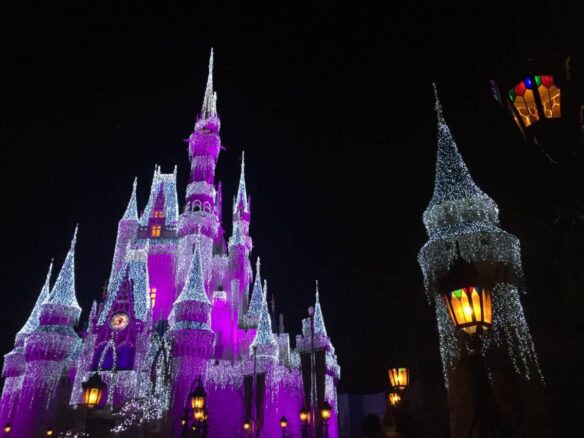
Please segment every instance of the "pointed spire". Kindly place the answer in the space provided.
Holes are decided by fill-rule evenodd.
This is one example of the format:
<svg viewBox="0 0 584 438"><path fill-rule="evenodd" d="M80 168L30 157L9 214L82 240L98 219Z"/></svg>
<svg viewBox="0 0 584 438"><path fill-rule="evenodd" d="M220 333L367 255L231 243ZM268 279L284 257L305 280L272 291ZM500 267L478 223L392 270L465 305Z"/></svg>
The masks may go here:
<svg viewBox="0 0 584 438"><path fill-rule="evenodd" d="M137 176L133 183L133 188L130 200L127 207L125 212L121 220L132 221L138 221L138 216L137 199L136 195L137 183Z"/></svg>
<svg viewBox="0 0 584 438"><path fill-rule="evenodd" d="M256 274L252 294L249 305L247 314L249 318L256 318L256 322L258 317L260 317L263 306L264 298L265 294L262 288L262 283L260 271L261 262L260 261L260 257L258 257L256 263Z"/></svg>
<svg viewBox="0 0 584 438"><path fill-rule="evenodd" d="M245 241L240 227L237 222L233 224L234 229L233 230L233 234L229 241L229 246L236 245L245 245Z"/></svg>
<svg viewBox="0 0 584 438"><path fill-rule="evenodd" d="M214 53L213 48L211 48L210 59L209 57L208 77L206 89L201 113L201 117L205 119L213 117L217 117L217 112L216 107L217 97L216 93L213 88L213 75Z"/></svg>
<svg viewBox="0 0 584 438"><path fill-rule="evenodd" d="M181 293L174 303L185 301L196 301L208 304L211 304L208 298L205 288L203 271L200 246L200 234L198 234L195 246L195 250L193 254L189 271L185 284Z"/></svg>
<svg viewBox="0 0 584 438"><path fill-rule="evenodd" d="M248 206L248 202L246 189L245 176L245 153L243 150L242 154L241 165L240 177L237 195L234 204L234 211L235 211L241 208L243 209L243 212L249 212Z"/></svg>
<svg viewBox="0 0 584 438"><path fill-rule="evenodd" d="M436 85L433 83L435 100L435 108L438 120L438 148L434 191L430 206L447 201L466 198L477 197L485 198L487 197L475 183L470 174L467 167L462 158L448 126L445 121L438 95Z"/></svg>
<svg viewBox="0 0 584 438"><path fill-rule="evenodd" d="M52 272L53 260L51 260L44 284L40 292L36 302L30 315L28 319L24 325L17 334L28 334L35 330L39 325L39 318L40 314L41 306L47 299L50 292L50 280Z"/></svg>
<svg viewBox="0 0 584 438"><path fill-rule="evenodd" d="M78 224L75 229L71 245L64 262L53 287L46 302L52 304L57 304L76 308L81 310L76 297L75 286L75 250L78 228Z"/></svg>
<svg viewBox="0 0 584 438"><path fill-rule="evenodd" d="M319 293L318 280L316 280L315 306L314 309L314 329L316 334L320 334L326 336L327 334L326 328L324 322L322 311L319 299Z"/></svg>
<svg viewBox="0 0 584 438"><path fill-rule="evenodd" d="M269 314L267 302L266 303L265 297L262 302L262 307L257 330L253 341L250 346L250 355L253 355L254 347L257 348L257 355L259 356L278 357L278 344L274 336L272 329L271 319Z"/></svg>

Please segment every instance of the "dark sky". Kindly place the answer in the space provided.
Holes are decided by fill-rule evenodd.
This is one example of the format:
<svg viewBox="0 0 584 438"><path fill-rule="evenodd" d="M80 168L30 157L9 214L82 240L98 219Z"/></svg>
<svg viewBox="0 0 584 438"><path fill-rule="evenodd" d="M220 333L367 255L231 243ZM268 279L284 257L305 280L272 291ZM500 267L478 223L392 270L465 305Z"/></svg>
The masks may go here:
<svg viewBox="0 0 584 438"><path fill-rule="evenodd" d="M502 11L494 7L429 5L416 1L388 10L359 7L340 9L330 6L302 8L276 2L268 8L255 8L246 3L218 10L206 7L160 9L137 6L96 7L90 11L45 9L27 10L5 7L0 17L1 48L0 57L0 182L3 189L0 290L4 296L0 351L10 351L15 333L24 322L39 291L52 256L60 267L77 221L80 225L77 261L77 294L85 312L109 274L117 223L127 204L134 176L138 176L138 201L144 208L155 163L168 173L178 163L180 188L179 199L183 199L189 163L184 139L189 135L202 102L210 46L215 48L215 79L225 152L220 155L216 178L223 180L225 228L230 232L230 202L236 188L240 153L245 148L248 190L252 197L252 236L266 276L291 334L297 334L307 307L312 304L314 278L319 278L325 319L342 367L341 390L355 392L382 391L386 384L384 361L395 354L418 358L418 377L439 393L442 385L433 310L426 303L416 254L427 238L420 218L432 194L436 140L430 82L438 81L447 118L471 172L480 186L499 203L503 227L522 238L527 275L545 264L545 250L530 241L537 233L524 220L538 210L538 190L547 188L537 177L546 164L542 155L524 145L507 114L488 94L489 65L520 61L531 51L577 52L579 10L521 2ZM537 344L556 344L555 334L542 333L555 322L540 308L548 302L531 293L524 305ZM553 204L543 206L542 221L546 221Z"/></svg>

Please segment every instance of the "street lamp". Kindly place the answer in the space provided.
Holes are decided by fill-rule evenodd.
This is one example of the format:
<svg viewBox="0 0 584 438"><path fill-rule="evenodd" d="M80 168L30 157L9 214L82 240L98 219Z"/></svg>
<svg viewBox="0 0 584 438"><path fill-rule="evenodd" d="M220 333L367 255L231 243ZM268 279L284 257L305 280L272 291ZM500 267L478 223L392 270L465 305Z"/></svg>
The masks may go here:
<svg viewBox="0 0 584 438"><path fill-rule="evenodd" d="M394 392L390 393L388 398L389 400L389 404L394 407L395 407L400 403L401 399L401 397L399 393L397 392Z"/></svg>
<svg viewBox="0 0 584 438"><path fill-rule="evenodd" d="M485 288L474 286L454 290L443 294L444 299L450 315L451 319L457 328L461 329L467 333L472 334L479 332L490 327L492 323L492 313L491 292Z"/></svg>
<svg viewBox="0 0 584 438"><path fill-rule="evenodd" d="M301 423L301 426L302 438L307 438L308 434L308 424L310 416L309 409L304 406L303 406L300 411L299 415Z"/></svg>
<svg viewBox="0 0 584 438"><path fill-rule="evenodd" d="M400 392L405 390L409 386L410 382L410 370L407 368L390 368L388 372L389 376L390 384L393 389Z"/></svg>
<svg viewBox="0 0 584 438"><path fill-rule="evenodd" d="M286 429L288 425L288 424L287 420L285 416L282 416L280 420L280 424L282 431L282 437L285 437L286 435Z"/></svg>
<svg viewBox="0 0 584 438"><path fill-rule="evenodd" d="M200 375L197 381L198 384L195 390L191 392L190 396L191 404L192 409L197 410L201 410L205 408L206 398L207 394L203 387Z"/></svg>
<svg viewBox="0 0 584 438"><path fill-rule="evenodd" d="M325 400L322 406L321 411L321 416L324 422L325 437L328 438L328 422L331 416L332 407L331 407L329 403Z"/></svg>
<svg viewBox="0 0 584 438"><path fill-rule="evenodd" d="M86 382L82 383L83 395L84 404L89 408L92 408L98 405L101 399L104 390L106 386L101 378L98 373L94 373Z"/></svg>

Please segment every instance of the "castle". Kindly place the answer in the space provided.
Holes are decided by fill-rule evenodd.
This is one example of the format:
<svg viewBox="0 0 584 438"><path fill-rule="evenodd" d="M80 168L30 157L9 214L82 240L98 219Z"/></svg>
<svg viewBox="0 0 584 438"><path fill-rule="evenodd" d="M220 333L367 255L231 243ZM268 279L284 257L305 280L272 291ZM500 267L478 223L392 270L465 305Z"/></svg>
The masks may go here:
<svg viewBox="0 0 584 438"><path fill-rule="evenodd" d="M156 166L149 197L142 214L138 215L135 180L128 207L119 222L111 270L103 301L93 301L86 328L76 331L81 313L75 291L75 249L77 229L56 281L51 287L51 268L28 320L16 336L14 349L4 356L3 375L5 382L0 402L0 425L10 437L71 436L87 436L89 420L108 425L106 436L185 436L192 421L191 394L200 383L206 393L205 435L213 437L256 436L274 437L282 435L281 417L286 417L286 437L301 436L311 430L318 436L338 436L336 390L340 375L335 351L325 327L318 294L293 348L288 334L267 303L267 284L261 280L259 256L254 273L250 256L253 246L250 234L251 200L246 190L243 156L238 190L233 203L231 237L226 241L222 224L222 184L215 185L215 167L222 147L216 94L213 85L213 51L202 109L188 142L190 173L183 208L179 208L176 179L178 172L164 173ZM97 406L88 411L84 404L83 384L96 374L105 385ZM333 408L326 426L318 410L327 403ZM309 413L304 425L298 416L301 409Z"/></svg>

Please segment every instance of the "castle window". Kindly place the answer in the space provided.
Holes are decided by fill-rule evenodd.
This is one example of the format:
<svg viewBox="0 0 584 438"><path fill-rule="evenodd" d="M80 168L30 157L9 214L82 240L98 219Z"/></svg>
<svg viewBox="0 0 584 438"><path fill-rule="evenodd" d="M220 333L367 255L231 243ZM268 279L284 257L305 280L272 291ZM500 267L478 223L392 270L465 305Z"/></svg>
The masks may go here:
<svg viewBox="0 0 584 438"><path fill-rule="evenodd" d="M159 225L153 225L151 231L151 236L154 237L160 237L161 233L161 226Z"/></svg>
<svg viewBox="0 0 584 438"><path fill-rule="evenodd" d="M155 210L154 213L153 217L156 218L164 218L165 216L164 211L162 210Z"/></svg>
<svg viewBox="0 0 584 438"><path fill-rule="evenodd" d="M154 308L155 306L157 292L157 288L153 287L154 288L150 288L150 289L151 307Z"/></svg>

